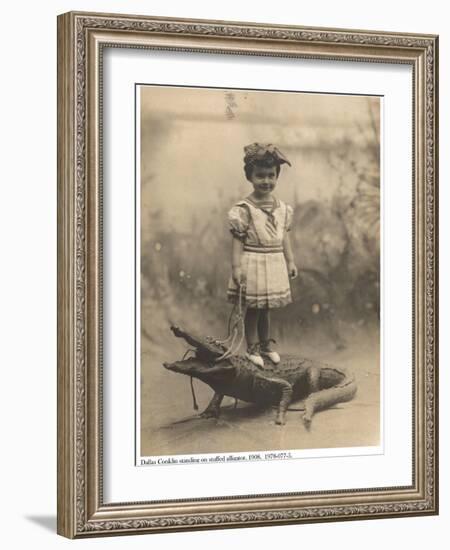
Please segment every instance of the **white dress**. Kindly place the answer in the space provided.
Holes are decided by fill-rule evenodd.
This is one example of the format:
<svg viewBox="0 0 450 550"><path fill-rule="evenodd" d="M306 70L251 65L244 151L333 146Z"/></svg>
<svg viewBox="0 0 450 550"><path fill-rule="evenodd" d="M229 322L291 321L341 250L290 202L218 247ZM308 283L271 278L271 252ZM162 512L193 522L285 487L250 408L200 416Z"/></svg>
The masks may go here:
<svg viewBox="0 0 450 550"><path fill-rule="evenodd" d="M292 302L290 286L286 263L283 250L283 241L286 231L290 231L293 214L292 208L280 200L275 198L274 205L270 211L263 209L250 199L246 198L232 207L228 214L230 230L234 237L242 241L244 246L241 262L241 266L245 284L241 292L241 298L246 306L252 308L271 308L282 307ZM228 300L235 303L239 300L239 288L230 276L227 294Z"/></svg>

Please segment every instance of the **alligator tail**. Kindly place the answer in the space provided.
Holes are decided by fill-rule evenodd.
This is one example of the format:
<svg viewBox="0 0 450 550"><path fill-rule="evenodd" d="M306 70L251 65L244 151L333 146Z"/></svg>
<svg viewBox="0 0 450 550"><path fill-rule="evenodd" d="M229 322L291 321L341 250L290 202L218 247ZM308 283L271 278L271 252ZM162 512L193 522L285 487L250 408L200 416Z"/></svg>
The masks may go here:
<svg viewBox="0 0 450 550"><path fill-rule="evenodd" d="M305 411L303 415L303 419L305 427L309 428L314 414L319 411L331 407L336 404L349 401L353 399L357 391L357 387L353 376L349 374L340 384L327 389L322 390L312 393L304 402Z"/></svg>

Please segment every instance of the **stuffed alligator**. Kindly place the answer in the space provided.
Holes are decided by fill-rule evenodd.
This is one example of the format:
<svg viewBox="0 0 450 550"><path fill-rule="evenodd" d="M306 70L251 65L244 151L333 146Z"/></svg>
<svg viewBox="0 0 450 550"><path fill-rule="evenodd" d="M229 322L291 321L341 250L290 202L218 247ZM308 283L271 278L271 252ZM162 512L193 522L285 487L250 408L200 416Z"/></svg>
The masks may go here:
<svg viewBox="0 0 450 550"><path fill-rule="evenodd" d="M257 367L243 356L233 355L221 359L227 349L215 339L199 337L176 327L171 327L172 332L192 346L195 356L171 363L164 363L164 367L170 371L197 378L210 386L215 393L210 403L202 414L203 417L219 417L220 405L225 395L236 399L265 406L277 406L276 424L285 424L286 411L292 401L303 400L304 411L303 422L308 429L313 416L316 412L330 407L338 403L350 401L355 395L357 388L353 375L343 369L296 356L287 355L281 356L281 361L278 365L266 364L264 368Z"/></svg>

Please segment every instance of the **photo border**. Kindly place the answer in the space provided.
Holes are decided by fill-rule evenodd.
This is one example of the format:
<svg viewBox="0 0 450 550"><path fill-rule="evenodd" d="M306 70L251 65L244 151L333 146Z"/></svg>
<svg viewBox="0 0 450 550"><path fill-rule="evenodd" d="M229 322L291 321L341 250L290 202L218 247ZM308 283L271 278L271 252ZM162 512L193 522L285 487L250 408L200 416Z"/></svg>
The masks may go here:
<svg viewBox="0 0 450 550"><path fill-rule="evenodd" d="M134 133L136 137L142 129L142 122L138 123L138 119L142 114L141 110L138 116L138 97L144 87L197 90L241 92L253 93L258 92L262 93L297 94L337 97L377 98L380 100L379 111L380 118L382 119L384 94L378 93L334 92L328 92L294 89L257 88L241 87L229 87L214 85L175 84L142 82L134 82L135 122ZM289 460L301 460L305 458L314 458L369 455L381 453L384 446L383 426L379 427L379 443L371 445L353 445L349 447L343 444L332 448L334 452L330 455L320 455L321 451L328 448L324 446L311 449L311 456L304 455L293 457ZM142 277L142 273L135 272L134 303L135 334L134 347L135 391L135 433L141 430L142 422L137 420L141 415L139 408L140 401L137 397L138 389L141 385L138 381L142 372L141 359L141 351L136 342L141 339L142 335L138 338L137 334L139 330L138 301L141 291L137 281ZM134 461L136 466L141 466L139 460L153 459L159 456L166 458L172 456L181 457L213 455L220 454L224 456L231 455L247 455L257 451L248 451L244 450L231 452L225 450L219 453L209 451L201 452L165 453L161 455L156 454L148 455L143 455L138 452L141 435L135 437ZM137 140L135 140L134 152L135 166L134 184L136 198L140 192L141 183L136 175L142 171L136 167L142 161L137 149ZM137 234L139 230L137 212L135 208L135 263L138 256L142 252L138 245ZM383 417L381 406L383 388L380 386L380 410L378 415L381 425ZM269 448L263 452L294 451L287 447L283 449L275 449ZM381 159L381 144L378 151ZM378 266L381 271L381 258ZM359 452L352 449L361 449L365 449ZM380 162L380 181L382 171ZM379 273L379 283L381 278L381 273ZM381 343L381 334L378 342ZM379 372L382 367L379 363ZM381 217L381 205L379 211ZM247 462L253 462L249 458ZM381 330L380 321L378 325ZM194 500L202 500L198 498Z"/></svg>
<svg viewBox="0 0 450 550"><path fill-rule="evenodd" d="M70 538L92 536L203 529L434 514L438 514L438 372L438 285L437 268L438 236L437 193L438 37L431 35L311 28L262 24L69 12L58 17L58 523L58 533ZM259 496L159 502L105 504L103 500L102 451L102 293L103 286L102 225L102 126L101 121L102 51L104 47L152 49L186 52L257 55L366 62L411 64L413 71L413 305L414 470L412 486Z"/></svg>

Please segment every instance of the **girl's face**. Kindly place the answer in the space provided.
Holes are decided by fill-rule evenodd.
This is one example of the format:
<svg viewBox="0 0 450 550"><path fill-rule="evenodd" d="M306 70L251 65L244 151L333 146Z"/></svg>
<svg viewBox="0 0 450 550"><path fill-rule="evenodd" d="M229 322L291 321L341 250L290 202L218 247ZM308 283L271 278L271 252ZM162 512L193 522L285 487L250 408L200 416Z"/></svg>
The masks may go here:
<svg viewBox="0 0 450 550"><path fill-rule="evenodd" d="M276 186L278 176L276 166L269 167L265 167L254 165L252 171L250 178L249 178L253 186L255 196L261 198L268 197Z"/></svg>

